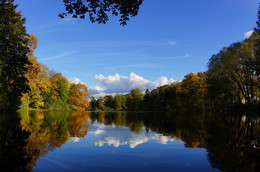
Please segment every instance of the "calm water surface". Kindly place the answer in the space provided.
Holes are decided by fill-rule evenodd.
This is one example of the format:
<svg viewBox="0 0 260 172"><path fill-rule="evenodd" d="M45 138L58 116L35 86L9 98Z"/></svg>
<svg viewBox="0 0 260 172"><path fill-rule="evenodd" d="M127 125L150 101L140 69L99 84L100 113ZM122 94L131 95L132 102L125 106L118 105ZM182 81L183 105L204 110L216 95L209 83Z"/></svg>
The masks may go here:
<svg viewBox="0 0 260 172"><path fill-rule="evenodd" d="M65 112L57 111L53 112L45 111L24 111L17 113L0 113L0 171L7 171L118 171L260 171L260 118L252 114L220 114L204 113L200 112L196 113L181 113L165 112L163 113L141 112Z"/></svg>

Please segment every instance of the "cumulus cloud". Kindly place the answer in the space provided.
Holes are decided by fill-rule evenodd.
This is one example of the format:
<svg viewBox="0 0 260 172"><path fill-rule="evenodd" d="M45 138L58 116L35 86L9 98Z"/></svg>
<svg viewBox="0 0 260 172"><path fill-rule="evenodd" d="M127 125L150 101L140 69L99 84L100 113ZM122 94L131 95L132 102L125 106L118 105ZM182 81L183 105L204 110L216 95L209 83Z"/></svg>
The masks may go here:
<svg viewBox="0 0 260 172"><path fill-rule="evenodd" d="M93 86L95 87L90 87L89 89L89 93L92 94L98 94L105 91L104 90L104 89L98 86Z"/></svg>
<svg viewBox="0 0 260 172"><path fill-rule="evenodd" d="M250 32L246 32L244 35L245 40L246 39L250 37L253 33L255 31L248 31Z"/></svg>
<svg viewBox="0 0 260 172"><path fill-rule="evenodd" d="M83 82L78 78L74 77L75 78L70 78L69 81L71 83L77 84L81 83L82 84L86 84Z"/></svg>
<svg viewBox="0 0 260 172"><path fill-rule="evenodd" d="M111 76L107 76L107 77L101 74L95 75L94 78L97 81L101 83L101 85L106 89L99 89L102 87L91 87L92 91L92 93L98 94L99 93L111 94L122 93L128 93L131 89L140 88L143 92L147 89L154 89L160 86L173 83L177 81L173 79L167 79L169 78L163 76L158 78L154 81L153 82L146 79L132 72L127 76L119 75L117 72L116 74Z"/></svg>

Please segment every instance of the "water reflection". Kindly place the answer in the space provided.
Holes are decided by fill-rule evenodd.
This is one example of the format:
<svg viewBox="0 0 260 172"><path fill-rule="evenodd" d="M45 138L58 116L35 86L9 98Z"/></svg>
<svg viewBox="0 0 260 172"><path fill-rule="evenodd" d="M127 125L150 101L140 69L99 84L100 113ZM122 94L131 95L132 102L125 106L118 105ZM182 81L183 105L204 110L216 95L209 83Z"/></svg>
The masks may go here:
<svg viewBox="0 0 260 172"><path fill-rule="evenodd" d="M117 125L106 126L102 124L96 122L92 125L91 129L94 131L89 132L95 135L99 135L101 136L94 140L94 145L97 146L101 147L105 145L106 144L109 146L120 147L118 146L126 145L130 147L130 148L134 148L139 145L146 142L153 140L157 142L162 144L166 144L171 141L175 141L177 139L170 137L164 136L160 134L153 132L148 132L143 128L139 129L138 133L134 132L133 132L127 127L120 127L119 129Z"/></svg>
<svg viewBox="0 0 260 172"><path fill-rule="evenodd" d="M27 164L30 165L31 158L27 156L27 152L25 149L26 145L27 146L26 140L29 136L31 134L25 131L22 131L20 124L19 126L20 121L20 117L19 119L17 113L1 113L0 118L0 170L3 171L25 171L31 167L27 168Z"/></svg>
<svg viewBox="0 0 260 172"><path fill-rule="evenodd" d="M0 171L31 171L39 158L60 147L70 141L79 142L83 139L91 138L93 143L96 147L109 146L116 147L127 146L133 149L144 143L155 142L161 144L165 144L173 142L176 140L181 140L187 148L206 148L208 160L212 167L225 171L260 171L259 167L260 157L259 149L260 133L260 117L251 114L249 115L216 114L204 113L192 113L188 114L180 113L138 113L116 112L105 113L103 112L69 112L27 111L23 111L19 113L0 113Z"/></svg>

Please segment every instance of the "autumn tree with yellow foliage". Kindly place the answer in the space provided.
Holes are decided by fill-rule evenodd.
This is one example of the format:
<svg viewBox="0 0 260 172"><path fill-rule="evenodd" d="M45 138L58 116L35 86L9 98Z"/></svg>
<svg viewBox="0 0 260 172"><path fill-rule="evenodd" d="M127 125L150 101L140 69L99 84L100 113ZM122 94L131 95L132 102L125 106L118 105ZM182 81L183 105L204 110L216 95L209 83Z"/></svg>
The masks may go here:
<svg viewBox="0 0 260 172"><path fill-rule="evenodd" d="M77 84L71 84L70 89L69 100L68 98L69 105L73 110L77 110L82 111L87 110L87 109L89 106L89 102L87 98L89 95L88 90L85 84L79 83Z"/></svg>

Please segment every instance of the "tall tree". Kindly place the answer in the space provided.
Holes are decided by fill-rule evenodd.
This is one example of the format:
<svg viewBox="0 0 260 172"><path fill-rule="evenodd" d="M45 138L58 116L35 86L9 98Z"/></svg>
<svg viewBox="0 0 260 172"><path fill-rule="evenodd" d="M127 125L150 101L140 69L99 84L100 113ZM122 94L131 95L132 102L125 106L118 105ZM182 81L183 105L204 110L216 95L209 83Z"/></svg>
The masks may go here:
<svg viewBox="0 0 260 172"><path fill-rule="evenodd" d="M14 5L13 0L1 0L0 3L0 65L0 110L8 109L9 110L16 110L19 106L22 93L24 93L28 90L28 86L25 83L28 81L24 75L27 70L25 65L29 63L27 56L29 52L28 43L28 36L26 32L25 23L25 18L21 18L21 13L16 11L17 5Z"/></svg>
<svg viewBox="0 0 260 172"><path fill-rule="evenodd" d="M36 108L43 107L44 103L43 100L44 100L41 94L43 85L40 83L42 83L42 79L40 78L41 72L41 63L38 62L36 57L34 57L34 51L37 47L38 43L38 40L34 34L30 34L32 35L29 35L28 43L27 43L29 48L28 59L30 63L26 65L27 71L25 75L28 81L27 83L29 87L29 91L28 92L23 94L22 99L22 105L26 107L30 106L31 107Z"/></svg>
<svg viewBox="0 0 260 172"><path fill-rule="evenodd" d="M65 7L67 12L62 13L59 15L62 19L63 18L68 14L72 15L73 18L78 18L85 19L87 13L91 22L106 23L109 19L107 14L111 14L115 16L120 16L119 23L120 21L120 25L126 25L126 23L129 19L129 17L133 17L137 15L139 10L140 5L142 4L143 0L63 0Z"/></svg>
<svg viewBox="0 0 260 172"><path fill-rule="evenodd" d="M257 71L255 67L257 61L255 55L253 45L254 45L251 41L247 40L241 43L240 42L232 44L228 47L223 48L218 54L212 56L209 62L209 69L210 77L214 77L220 79L225 78L232 88L236 94L238 98L239 102L243 103L244 102L248 104L254 103L258 101L259 83L259 76Z"/></svg>
<svg viewBox="0 0 260 172"><path fill-rule="evenodd" d="M125 100L125 96L121 94L116 94L116 96L114 98L114 109L118 111L118 110L122 110L126 109Z"/></svg>

